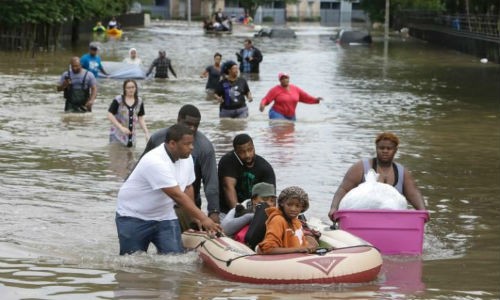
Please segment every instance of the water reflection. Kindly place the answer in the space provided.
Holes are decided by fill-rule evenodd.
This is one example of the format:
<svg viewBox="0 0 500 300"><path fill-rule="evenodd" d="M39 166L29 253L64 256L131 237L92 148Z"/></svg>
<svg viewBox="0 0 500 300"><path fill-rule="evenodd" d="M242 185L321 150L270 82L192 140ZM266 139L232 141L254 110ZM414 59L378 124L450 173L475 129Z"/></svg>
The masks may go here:
<svg viewBox="0 0 500 300"><path fill-rule="evenodd" d="M406 294L414 294L424 292L426 287L422 280L423 271L422 264L422 257L418 256L384 256L382 268L380 276L384 278L384 290L391 290Z"/></svg>
<svg viewBox="0 0 500 300"><path fill-rule="evenodd" d="M119 177L125 179L133 169L137 161L137 158L135 152L137 151L133 148L125 147L117 143L113 143L108 146L109 148L109 167L112 172Z"/></svg>

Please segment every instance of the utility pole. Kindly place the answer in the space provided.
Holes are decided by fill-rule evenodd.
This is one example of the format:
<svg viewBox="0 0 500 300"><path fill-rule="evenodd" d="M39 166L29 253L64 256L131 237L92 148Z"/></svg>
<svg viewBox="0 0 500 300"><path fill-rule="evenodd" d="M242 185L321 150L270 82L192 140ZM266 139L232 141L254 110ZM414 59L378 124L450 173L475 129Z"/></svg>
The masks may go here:
<svg viewBox="0 0 500 300"><path fill-rule="evenodd" d="M384 31L384 39L387 40L389 39L389 28L390 4L390 0L386 0L385 3L385 14Z"/></svg>

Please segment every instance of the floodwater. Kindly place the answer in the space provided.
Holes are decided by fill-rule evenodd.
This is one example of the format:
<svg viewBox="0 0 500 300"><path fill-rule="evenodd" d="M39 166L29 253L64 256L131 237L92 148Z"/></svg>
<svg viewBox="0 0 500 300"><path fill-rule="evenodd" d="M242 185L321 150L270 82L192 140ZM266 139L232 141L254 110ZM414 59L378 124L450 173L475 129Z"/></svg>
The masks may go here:
<svg viewBox="0 0 500 300"><path fill-rule="evenodd" d="M411 170L425 198L431 217L427 225L422 257L384 257L384 266L376 281L364 284L258 286L221 280L204 267L194 253L172 256L158 256L153 253L120 257L114 219L116 195L122 181L145 145L144 135L139 131L137 148L131 150L108 145L109 122L106 117L107 108L114 96L121 93L121 80L99 79L98 98L93 113L81 115L64 114L62 94L55 91L55 85L61 73L66 70L70 56L84 54L89 37L73 48L46 53L1 53L0 58L0 294L2 299L303 299L404 299L500 299L500 293L500 175L500 65L481 64L478 58L410 39L404 40L395 37L386 45L377 39L372 47L339 47L328 37L334 32L327 28L297 28L297 39L255 39L255 45L265 54L260 76L248 82L256 100L249 104L250 116L247 120L219 120L217 105L204 99L205 80L198 76L216 51L223 54L223 59L235 59L235 53L252 33L236 29L232 36L205 36L198 26L178 23L126 31L120 40L102 40L102 55L104 61L121 61L134 46L147 66L155 58L158 50L165 49L178 75L177 79L140 81L140 92L146 103L146 120L151 132L174 123L179 108L188 102L198 106L202 114L200 129L214 142L218 158L231 148L232 137L245 131L254 138L257 153L265 157L274 167L279 191L288 185L300 185L309 193L312 203L307 215L325 220L332 196L349 166L361 158L374 156L374 135L385 130L395 131L402 139L397 159ZM272 124L265 113L258 112L258 101L276 84L278 71L290 72L291 82L324 99L320 105L299 105L296 124Z"/></svg>

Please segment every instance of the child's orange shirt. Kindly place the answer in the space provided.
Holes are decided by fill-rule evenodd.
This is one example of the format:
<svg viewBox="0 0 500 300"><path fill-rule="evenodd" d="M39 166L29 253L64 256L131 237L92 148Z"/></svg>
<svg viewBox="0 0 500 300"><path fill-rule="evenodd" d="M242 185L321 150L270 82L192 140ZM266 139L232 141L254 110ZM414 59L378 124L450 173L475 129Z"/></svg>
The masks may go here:
<svg viewBox="0 0 500 300"><path fill-rule="evenodd" d="M269 252L271 249L280 247L283 248L292 248L296 247L307 246L308 244L303 231L301 222L297 219L293 219L291 225L287 222L279 208L273 207L268 207L266 211L268 218L266 222L266 232L264 240L259 245L260 250L265 254Z"/></svg>

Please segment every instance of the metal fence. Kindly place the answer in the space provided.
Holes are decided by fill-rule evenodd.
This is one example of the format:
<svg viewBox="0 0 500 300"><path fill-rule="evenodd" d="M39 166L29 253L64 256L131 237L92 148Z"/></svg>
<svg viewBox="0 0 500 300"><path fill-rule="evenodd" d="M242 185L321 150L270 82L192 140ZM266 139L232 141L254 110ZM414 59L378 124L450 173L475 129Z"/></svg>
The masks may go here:
<svg viewBox="0 0 500 300"><path fill-rule="evenodd" d="M443 29L459 32L463 34L468 34L485 37L486 38L500 38L500 19L499 15L483 14L472 14L467 15L463 14L459 14L451 15L432 12L410 11L404 11L400 13L395 21L397 25L403 27L411 25L413 26L423 25L439 27Z"/></svg>

